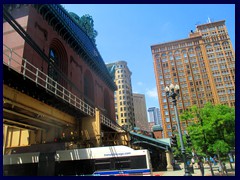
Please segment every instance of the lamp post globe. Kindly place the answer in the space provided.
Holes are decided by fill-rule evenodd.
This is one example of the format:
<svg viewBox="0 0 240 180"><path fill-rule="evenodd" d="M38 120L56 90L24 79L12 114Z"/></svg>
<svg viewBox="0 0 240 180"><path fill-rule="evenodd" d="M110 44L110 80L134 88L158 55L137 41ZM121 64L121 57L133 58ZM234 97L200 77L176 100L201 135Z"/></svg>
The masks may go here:
<svg viewBox="0 0 240 180"><path fill-rule="evenodd" d="M177 101L176 97L179 95L179 91L180 89L179 85L175 85L175 87L172 83L168 88L168 85L165 89L167 98L171 98L173 103L175 114L178 130L179 136L180 138L181 150L184 163L184 172L185 172L184 176L192 176L189 170L187 163L186 152L183 141L182 133L180 124L179 119L177 107Z"/></svg>

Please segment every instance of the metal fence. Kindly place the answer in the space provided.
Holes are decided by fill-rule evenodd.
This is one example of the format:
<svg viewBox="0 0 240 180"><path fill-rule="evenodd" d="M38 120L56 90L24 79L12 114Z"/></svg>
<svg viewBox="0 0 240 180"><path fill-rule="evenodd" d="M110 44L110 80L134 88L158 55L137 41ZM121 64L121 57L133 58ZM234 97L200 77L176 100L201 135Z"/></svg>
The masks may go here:
<svg viewBox="0 0 240 180"><path fill-rule="evenodd" d="M32 64L12 50L12 49L7 46L3 44L3 64L4 64L10 69L15 71L20 74L25 78L27 78L56 96L75 107L81 111L89 115L90 116L95 116L95 108L92 107L86 103L74 94L61 85L56 81L40 70ZM101 123L119 132L123 131L119 125L117 123L101 114Z"/></svg>

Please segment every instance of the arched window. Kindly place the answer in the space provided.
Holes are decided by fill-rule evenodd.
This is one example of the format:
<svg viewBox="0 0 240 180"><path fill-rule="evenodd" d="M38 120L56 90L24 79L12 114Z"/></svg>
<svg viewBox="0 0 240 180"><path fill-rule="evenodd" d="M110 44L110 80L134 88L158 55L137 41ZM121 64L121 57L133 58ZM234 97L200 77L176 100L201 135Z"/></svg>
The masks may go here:
<svg viewBox="0 0 240 180"><path fill-rule="evenodd" d="M188 51L189 52L193 52L193 48L189 48Z"/></svg>
<svg viewBox="0 0 240 180"><path fill-rule="evenodd" d="M50 59L48 69L48 73L49 77L53 79L55 81L59 80L58 79L58 75L56 69L53 67L58 67L59 59L58 61L58 56L55 50L51 48L50 47L49 55Z"/></svg>
<svg viewBox="0 0 240 180"><path fill-rule="evenodd" d="M175 51L174 55L175 53L175 55L181 53L178 51L179 50Z"/></svg>
<svg viewBox="0 0 240 180"><path fill-rule="evenodd" d="M60 84L66 88L67 88L67 82L63 77L62 75L68 76L68 58L67 53L64 46L59 39L55 38L51 41L51 42L49 50L49 62L48 73L51 78L55 81L56 81Z"/></svg>
<svg viewBox="0 0 240 180"><path fill-rule="evenodd" d="M213 47L210 45L206 45L206 49L209 49Z"/></svg>
<svg viewBox="0 0 240 180"><path fill-rule="evenodd" d="M224 46L229 44L230 43L226 41L221 44Z"/></svg>
<svg viewBox="0 0 240 180"><path fill-rule="evenodd" d="M182 49L182 54L186 53L186 52L185 48L183 51Z"/></svg>
<svg viewBox="0 0 240 180"><path fill-rule="evenodd" d="M197 46L195 50L197 51L201 51L201 49L198 45L198 48Z"/></svg>
<svg viewBox="0 0 240 180"><path fill-rule="evenodd" d="M181 51L183 52L182 53L184 57L187 57L187 54L185 49Z"/></svg>

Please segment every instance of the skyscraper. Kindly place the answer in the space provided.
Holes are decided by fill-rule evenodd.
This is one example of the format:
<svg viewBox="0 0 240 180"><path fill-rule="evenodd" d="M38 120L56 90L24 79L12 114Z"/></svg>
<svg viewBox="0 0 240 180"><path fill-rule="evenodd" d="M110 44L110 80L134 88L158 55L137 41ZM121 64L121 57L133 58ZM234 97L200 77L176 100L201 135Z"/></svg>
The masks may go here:
<svg viewBox="0 0 240 180"><path fill-rule="evenodd" d="M143 130L148 131L149 131L148 122L146 106L145 95L143 94L138 94L134 93L133 96L134 110L135 118L135 122L136 126Z"/></svg>
<svg viewBox="0 0 240 180"><path fill-rule="evenodd" d="M151 46L154 63L154 68L160 106L163 123L164 136L168 137L172 135L172 131L176 128L176 124L175 115L172 103L167 98L164 88L172 83L180 85L180 94L177 106L180 113L193 105L197 105L199 107L203 107L206 102L210 102L214 104L222 104L230 106L235 106L235 56L225 22L225 20L214 22L209 22L201 25L197 25L195 31L191 30L188 38L164 43ZM185 131L189 121L181 122L182 130Z"/></svg>
<svg viewBox="0 0 240 180"><path fill-rule="evenodd" d="M118 61L118 62L106 64L107 67L118 89L116 90L114 94L115 102L115 111L116 119L119 125L129 130L133 129L134 126L135 128L135 120L134 109L133 98L131 80L131 74L132 74L127 65L127 62L123 61Z"/></svg>
<svg viewBox="0 0 240 180"><path fill-rule="evenodd" d="M149 122L154 122L155 125L161 125L162 127L162 124L160 112L159 108L154 107L150 107L149 109L148 107L149 118Z"/></svg>

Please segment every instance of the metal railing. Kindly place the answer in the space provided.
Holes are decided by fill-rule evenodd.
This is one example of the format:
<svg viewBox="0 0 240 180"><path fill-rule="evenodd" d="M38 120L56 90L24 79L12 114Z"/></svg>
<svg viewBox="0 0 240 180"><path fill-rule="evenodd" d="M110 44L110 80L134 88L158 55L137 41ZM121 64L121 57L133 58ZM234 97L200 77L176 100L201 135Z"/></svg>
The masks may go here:
<svg viewBox="0 0 240 180"><path fill-rule="evenodd" d="M103 115L101 113L100 117L101 123L102 123L107 126L119 132L123 132L124 130L119 126L121 125L118 125L116 121L115 123L113 122L109 119Z"/></svg>
<svg viewBox="0 0 240 180"><path fill-rule="evenodd" d="M90 116L95 116L95 108L92 107L86 103L74 94L61 85L59 83L43 72L36 67L25 59L23 58L7 46L3 44L3 64L4 64L9 67L8 68L13 70L20 74L22 74L24 78L27 78L56 96L80 110ZM111 120L101 114L101 123L119 132L123 131L115 121L115 123Z"/></svg>
<svg viewBox="0 0 240 180"><path fill-rule="evenodd" d="M95 116L95 109L86 103L68 90L57 82L30 63L25 59L20 56L10 48L5 45L2 46L4 46L3 55L3 63L10 68L18 73L23 75L24 78L28 78L29 79L53 94L58 97L85 113L91 116Z"/></svg>

